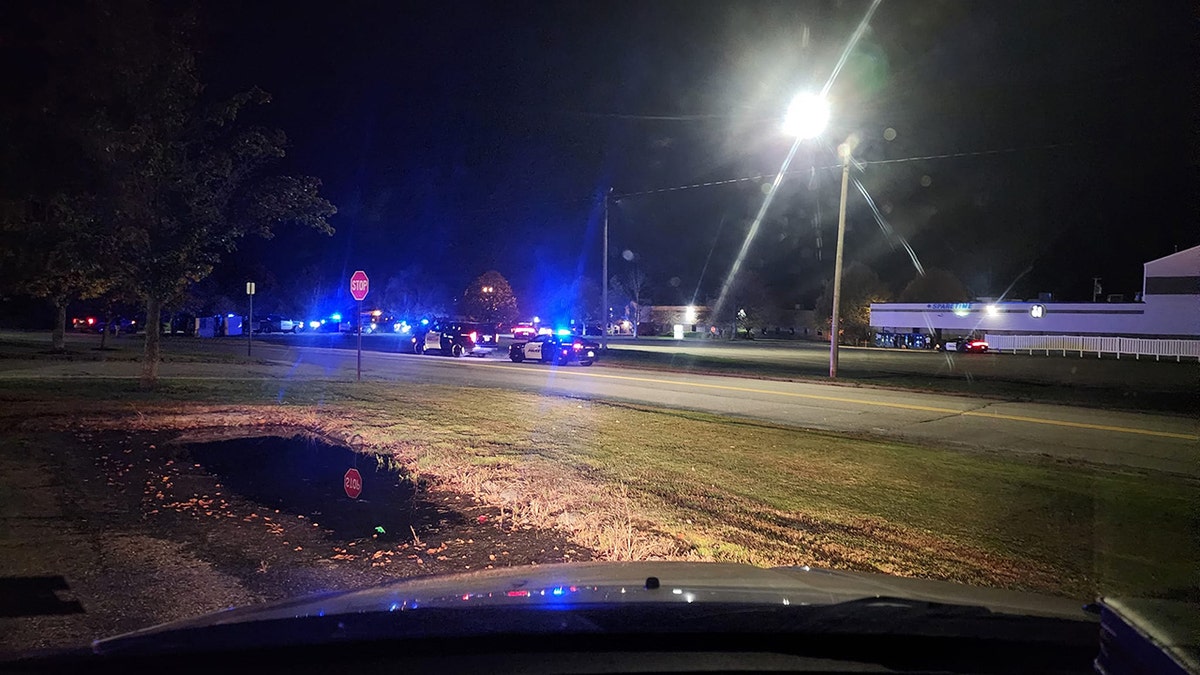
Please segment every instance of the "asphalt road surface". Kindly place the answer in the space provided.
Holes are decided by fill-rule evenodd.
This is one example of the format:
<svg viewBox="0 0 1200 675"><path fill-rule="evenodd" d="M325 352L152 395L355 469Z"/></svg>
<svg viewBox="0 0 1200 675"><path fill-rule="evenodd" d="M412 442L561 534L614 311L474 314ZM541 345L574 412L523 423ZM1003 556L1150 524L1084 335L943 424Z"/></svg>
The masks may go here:
<svg viewBox="0 0 1200 675"><path fill-rule="evenodd" d="M842 347L840 351L840 375L860 381L907 379L912 377L969 380L973 378L1020 384L1122 389L1187 398L1194 397L1199 369L1196 363L1156 362L1152 359L1132 360L1128 355L1119 361L1111 354L1100 360L1093 354L1081 356L1006 354L960 354L918 350ZM610 347L620 352L627 365L638 365L644 357L664 365L679 357L701 359L692 370L704 370L705 362L773 373L786 377L824 377L828 373L829 343L799 340L694 340L678 341L660 338L633 339L624 337L610 339ZM353 335L302 333L298 335L260 335L253 338L258 342L346 348L354 348ZM363 336L363 351L397 352L406 348L407 335L377 334ZM506 350L509 339L502 338L501 346Z"/></svg>
<svg viewBox="0 0 1200 675"><path fill-rule="evenodd" d="M909 441L1008 453L1029 453L1067 459L1200 476L1200 424L1186 417L1112 411L1073 406L1011 402L961 396L816 383L804 383L606 367L601 362L591 367L509 363L500 352L488 358L459 358L389 353L387 341L395 336L375 336L363 345L382 350L363 353L364 377L399 381L410 387L426 383L507 388L529 392L586 397L722 414L808 428L895 438ZM311 341L291 339L286 343L256 343L255 356L290 365L291 372L319 372L331 377L353 376L356 354L350 349L308 346ZM213 349L238 349L236 344L213 342Z"/></svg>

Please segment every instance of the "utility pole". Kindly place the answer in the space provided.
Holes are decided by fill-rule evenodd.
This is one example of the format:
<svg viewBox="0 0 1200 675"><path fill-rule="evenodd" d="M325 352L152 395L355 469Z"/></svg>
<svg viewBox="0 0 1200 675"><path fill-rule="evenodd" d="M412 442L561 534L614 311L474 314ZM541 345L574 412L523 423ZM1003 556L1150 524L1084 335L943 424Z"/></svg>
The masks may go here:
<svg viewBox="0 0 1200 675"><path fill-rule="evenodd" d="M840 310L841 281L842 275L844 239L848 193L848 182L851 159L851 149L847 142L838 147L842 160L842 177L834 276L832 319L830 331L830 355L829 374L830 378L837 378L839 350L838 349Z"/></svg>
<svg viewBox="0 0 1200 675"><path fill-rule="evenodd" d="M602 292L602 350L606 352L608 348L608 337L610 314L608 292L608 250L609 218L609 201L612 190L611 186L604 194L603 218L602 253L602 278L601 282Z"/></svg>

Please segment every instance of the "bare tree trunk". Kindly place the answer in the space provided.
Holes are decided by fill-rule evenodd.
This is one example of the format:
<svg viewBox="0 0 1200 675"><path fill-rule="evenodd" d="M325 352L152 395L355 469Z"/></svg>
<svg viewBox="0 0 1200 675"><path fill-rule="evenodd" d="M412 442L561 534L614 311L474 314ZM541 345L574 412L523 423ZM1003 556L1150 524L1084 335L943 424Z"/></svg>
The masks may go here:
<svg viewBox="0 0 1200 675"><path fill-rule="evenodd" d="M103 330L101 332L101 338L100 349L103 350L107 348L108 337L109 333L113 326L113 317L111 313L107 313L105 316L105 322Z"/></svg>
<svg viewBox="0 0 1200 675"><path fill-rule="evenodd" d="M65 301L56 301L54 305L56 312L55 324L52 330L52 348L56 351L65 351L65 325L67 317L67 306Z"/></svg>
<svg viewBox="0 0 1200 675"><path fill-rule="evenodd" d="M156 385L158 365L160 359L161 335L161 315L162 305L161 300L149 296L146 300L146 335L141 384L142 389L151 389Z"/></svg>

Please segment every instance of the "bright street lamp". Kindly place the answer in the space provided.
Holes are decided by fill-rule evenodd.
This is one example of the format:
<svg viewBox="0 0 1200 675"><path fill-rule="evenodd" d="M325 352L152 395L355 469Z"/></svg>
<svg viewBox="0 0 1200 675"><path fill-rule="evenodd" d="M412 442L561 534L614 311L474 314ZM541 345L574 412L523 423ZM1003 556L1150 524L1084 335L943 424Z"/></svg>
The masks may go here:
<svg viewBox="0 0 1200 675"><path fill-rule="evenodd" d="M833 286L833 304L831 316L829 377L837 378L838 363L841 283L843 260L845 223L848 193L849 169L851 162L851 147L848 141L837 148L842 164L842 176ZM830 113L828 102L821 96L809 92L796 95L789 106L782 125L784 132L795 137L797 145L800 140L814 138L823 133L829 121Z"/></svg>
<svg viewBox="0 0 1200 675"><path fill-rule="evenodd" d="M825 129L829 121L830 113L828 102L816 94L803 93L795 96L789 106L782 125L784 132L799 139L809 139L820 135Z"/></svg>

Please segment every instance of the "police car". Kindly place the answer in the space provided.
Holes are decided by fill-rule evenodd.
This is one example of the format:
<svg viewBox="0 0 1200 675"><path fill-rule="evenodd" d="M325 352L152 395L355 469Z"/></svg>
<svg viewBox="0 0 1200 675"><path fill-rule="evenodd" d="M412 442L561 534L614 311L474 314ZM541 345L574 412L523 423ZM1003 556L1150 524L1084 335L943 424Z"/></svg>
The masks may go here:
<svg viewBox="0 0 1200 675"><path fill-rule="evenodd" d="M418 355L430 353L459 357L475 353L478 332L469 330L467 326L454 322L435 321L415 333L411 339L414 353Z"/></svg>
<svg viewBox="0 0 1200 675"><path fill-rule="evenodd" d="M520 363L526 360L553 363L561 365L574 361L589 367L597 358L599 347L597 343L573 335L540 335L528 341L512 344L509 351L509 358L515 363Z"/></svg>

